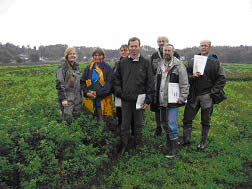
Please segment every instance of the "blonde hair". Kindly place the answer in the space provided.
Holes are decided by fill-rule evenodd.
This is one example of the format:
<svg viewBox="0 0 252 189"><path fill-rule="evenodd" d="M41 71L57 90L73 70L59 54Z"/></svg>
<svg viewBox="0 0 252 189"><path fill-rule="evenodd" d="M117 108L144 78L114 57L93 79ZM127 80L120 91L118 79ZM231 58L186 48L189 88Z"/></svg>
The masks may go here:
<svg viewBox="0 0 252 189"><path fill-rule="evenodd" d="M72 52L74 52L76 55L77 57L76 49L72 47L70 47L66 49L64 55L66 61L68 57L68 55Z"/></svg>

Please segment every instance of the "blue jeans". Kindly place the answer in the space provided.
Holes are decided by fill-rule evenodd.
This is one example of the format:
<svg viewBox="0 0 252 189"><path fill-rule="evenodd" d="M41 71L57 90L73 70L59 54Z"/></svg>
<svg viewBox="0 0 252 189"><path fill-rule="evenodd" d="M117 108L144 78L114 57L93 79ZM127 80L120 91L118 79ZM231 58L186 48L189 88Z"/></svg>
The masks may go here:
<svg viewBox="0 0 252 189"><path fill-rule="evenodd" d="M168 134L170 138L170 140L172 140L177 139L179 136L179 131L177 121L179 108L171 108L161 107L161 121L164 129L167 135Z"/></svg>

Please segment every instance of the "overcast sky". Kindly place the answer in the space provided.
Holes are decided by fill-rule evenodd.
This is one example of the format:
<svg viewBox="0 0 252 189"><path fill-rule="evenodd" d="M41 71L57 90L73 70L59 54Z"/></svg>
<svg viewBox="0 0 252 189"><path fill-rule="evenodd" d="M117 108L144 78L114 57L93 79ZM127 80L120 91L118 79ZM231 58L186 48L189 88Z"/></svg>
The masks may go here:
<svg viewBox="0 0 252 189"><path fill-rule="evenodd" d="M97 46L108 49L118 49L121 44L127 43L128 39L134 36L139 37L141 41L141 45L147 45L157 48L156 38L160 35L165 35L176 48L181 49L187 47L198 46L201 39L211 39L213 46L227 45L232 46L247 45L252 46L252 0L0 0L0 42L4 44L8 42L21 46L25 45L35 46L57 44L66 44L70 46L80 46L95 47Z"/></svg>

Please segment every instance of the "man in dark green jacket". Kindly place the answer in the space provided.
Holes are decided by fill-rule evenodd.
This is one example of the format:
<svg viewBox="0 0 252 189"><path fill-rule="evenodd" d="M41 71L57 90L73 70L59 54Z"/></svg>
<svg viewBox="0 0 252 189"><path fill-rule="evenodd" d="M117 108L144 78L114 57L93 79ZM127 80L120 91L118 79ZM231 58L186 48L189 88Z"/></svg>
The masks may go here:
<svg viewBox="0 0 252 189"><path fill-rule="evenodd" d="M213 110L213 104L217 102L214 97L217 93L221 94L223 91L226 82L225 75L223 68L218 59L216 55L209 55L211 47L211 42L208 40L203 40L200 44L201 56L207 56L207 61L205 66L204 73L197 72L193 71L194 62L189 62L188 69L187 68L190 85L188 100L184 111L183 128L183 140L182 145L189 145L191 142L192 122L201 107L201 122L202 126L201 141L197 148L203 150L206 146L206 141L210 127L210 120Z"/></svg>

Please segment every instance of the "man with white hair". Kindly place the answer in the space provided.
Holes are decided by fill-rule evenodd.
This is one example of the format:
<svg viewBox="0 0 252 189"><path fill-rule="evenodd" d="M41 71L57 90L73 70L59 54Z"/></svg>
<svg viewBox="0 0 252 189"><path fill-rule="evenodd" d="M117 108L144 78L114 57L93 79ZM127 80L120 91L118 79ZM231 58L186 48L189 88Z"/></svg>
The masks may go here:
<svg viewBox="0 0 252 189"><path fill-rule="evenodd" d="M200 49L201 53L199 55L203 56L207 56L206 64L205 66L204 73L197 72L193 73L193 66L194 62L189 62L187 70L189 79L190 86L188 100L184 111L183 126L183 140L182 145L190 145L191 141L192 123L199 109L201 108L201 120L202 128L201 139L198 149L202 150L206 148L206 141L210 127L210 120L213 110L213 104L216 104L226 98L223 90L226 82L225 75L223 68L218 59L217 55L210 55L211 41L207 40L200 41Z"/></svg>

